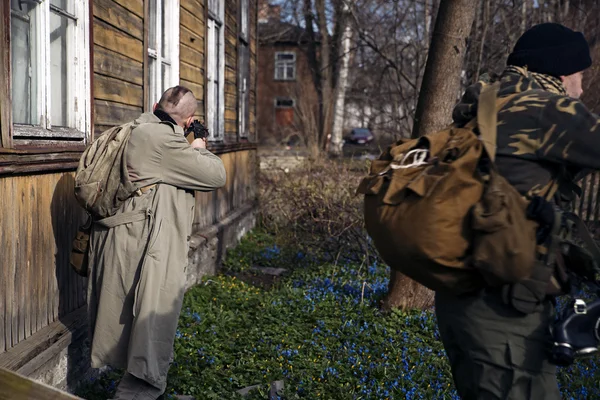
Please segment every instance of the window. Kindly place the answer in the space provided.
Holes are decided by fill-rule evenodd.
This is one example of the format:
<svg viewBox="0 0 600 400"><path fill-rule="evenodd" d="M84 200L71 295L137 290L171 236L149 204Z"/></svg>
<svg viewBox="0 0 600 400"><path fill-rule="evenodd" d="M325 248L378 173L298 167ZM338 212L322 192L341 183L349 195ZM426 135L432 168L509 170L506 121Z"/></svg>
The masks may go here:
<svg viewBox="0 0 600 400"><path fill-rule="evenodd" d="M275 119L276 125L281 127L293 125L294 121L294 109L295 103L294 99L286 97L276 97L275 100Z"/></svg>
<svg viewBox="0 0 600 400"><path fill-rule="evenodd" d="M19 143L30 143L35 140L40 141L70 140L81 143L85 142L91 129L91 112L89 68L89 0L10 0L10 46L11 56L10 71L11 78L12 138Z"/></svg>
<svg viewBox="0 0 600 400"><path fill-rule="evenodd" d="M208 55L207 58L207 71L206 75L207 83L207 114L206 119L209 132L208 140L221 140L224 136L224 75L225 71L224 34L224 0L208 0L207 46Z"/></svg>
<svg viewBox="0 0 600 400"><path fill-rule="evenodd" d="M296 76L296 54L293 52L277 52L275 55L275 80L295 80Z"/></svg>
<svg viewBox="0 0 600 400"><path fill-rule="evenodd" d="M240 39L246 42L249 42L249 0L240 0Z"/></svg>
<svg viewBox="0 0 600 400"><path fill-rule="evenodd" d="M179 82L179 4L178 0L150 0L149 5L149 20L150 20L148 33L149 37L148 53L149 77L149 89L148 106L150 110L154 102L158 102L163 92L170 87L176 86Z"/></svg>
<svg viewBox="0 0 600 400"><path fill-rule="evenodd" d="M275 107L278 108L290 108L295 106L295 102L294 100L290 98L285 98L279 97L275 99Z"/></svg>
<svg viewBox="0 0 600 400"><path fill-rule="evenodd" d="M249 5L249 0L240 0L239 42L238 55L238 79L239 105L238 109L239 133L240 137L249 137L249 85L250 81L249 76L250 72L249 61L250 56L249 45L249 13L248 9Z"/></svg>

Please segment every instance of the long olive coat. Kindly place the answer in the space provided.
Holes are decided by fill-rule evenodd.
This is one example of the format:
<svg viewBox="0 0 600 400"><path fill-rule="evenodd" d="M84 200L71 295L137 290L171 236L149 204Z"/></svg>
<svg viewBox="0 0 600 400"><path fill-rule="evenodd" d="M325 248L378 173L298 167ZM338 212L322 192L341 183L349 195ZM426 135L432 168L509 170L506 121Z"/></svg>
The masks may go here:
<svg viewBox="0 0 600 400"><path fill-rule="evenodd" d="M221 159L207 150L192 148L184 137L182 128L159 120L153 113L144 113L136 121L141 124L133 130L125 153L130 179L141 187L157 183L153 189L129 198L116 215L94 224L90 242L90 276L88 286L88 301L91 335L91 366L97 368L107 365L123 369L159 388L164 390L185 286L185 269L187 264L188 242L191 233L195 204L193 191L211 191L223 186L227 177Z"/></svg>

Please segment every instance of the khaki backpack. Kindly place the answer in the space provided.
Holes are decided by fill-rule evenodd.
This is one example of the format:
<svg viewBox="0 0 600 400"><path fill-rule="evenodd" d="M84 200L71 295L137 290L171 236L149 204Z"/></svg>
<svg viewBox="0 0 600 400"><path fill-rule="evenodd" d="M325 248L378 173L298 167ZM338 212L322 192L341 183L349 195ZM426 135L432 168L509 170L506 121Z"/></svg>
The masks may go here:
<svg viewBox="0 0 600 400"><path fill-rule="evenodd" d="M96 219L105 218L114 215L123 202L133 194L137 189L129 178L125 160L125 152L131 132L136 126L135 122L130 122L125 124L108 129L85 150L79 162L75 178L75 196L82 207Z"/></svg>
<svg viewBox="0 0 600 400"><path fill-rule="evenodd" d="M485 285L499 286L506 283L512 283L530 276L536 263L536 222L526 218L527 200L499 174L494 163L496 139L497 112L512 96L497 99L498 82L484 87L479 100L477 118L462 128L452 127L415 139L402 139L391 146L376 160L372 162L368 176L361 181L356 193L364 194L364 213L366 229L382 258L389 266L433 290L461 294L479 289ZM478 137L475 128L481 133Z"/></svg>
<svg viewBox="0 0 600 400"><path fill-rule="evenodd" d="M88 221L80 227L72 243L70 258L70 265L76 273L84 277L88 276L88 257L90 237L94 221L112 216L126 199L138 190L132 183L129 178L125 160L125 152L130 135L136 125L133 121L107 130L84 151L78 165L75 178L75 196L80 205L89 213Z"/></svg>

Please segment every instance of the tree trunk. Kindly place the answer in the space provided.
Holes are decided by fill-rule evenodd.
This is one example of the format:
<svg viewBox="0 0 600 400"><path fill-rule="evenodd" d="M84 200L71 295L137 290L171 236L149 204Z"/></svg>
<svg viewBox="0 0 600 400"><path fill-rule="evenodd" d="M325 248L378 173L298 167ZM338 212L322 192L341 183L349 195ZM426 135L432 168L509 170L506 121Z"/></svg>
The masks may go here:
<svg viewBox="0 0 600 400"><path fill-rule="evenodd" d="M413 129L412 137L418 137L442 129L450 123L452 110L456 102L460 84L460 78L466 46L466 41L471 29L477 7L478 0L442 0L437 15L430 49L420 92ZM381 308L385 311L394 308L427 307L432 304L433 294L430 290L403 275L392 270L387 295L382 301Z"/></svg>
<svg viewBox="0 0 600 400"><path fill-rule="evenodd" d="M330 52L330 37L327 26L327 22L325 0L315 0L315 8L317 16L317 24L321 41L319 49L320 56L319 59L319 68L321 76L321 83L320 87L321 93L321 97L319 107L319 124L320 144L322 149L325 148L331 132L332 112L333 107L332 100L332 76L331 72L333 68L332 66Z"/></svg>
<svg viewBox="0 0 600 400"><path fill-rule="evenodd" d="M457 96L460 86L460 73L462 68L467 39L469 35L477 7L477 0L443 0L440 4L433 33L433 37L424 74L415 116L412 137L417 137L441 129L451 122L451 112L457 100Z"/></svg>
<svg viewBox="0 0 600 400"><path fill-rule="evenodd" d="M488 27L489 27L490 7L489 0L483 0L482 9L482 33L479 51L476 74L475 75L475 80L476 82L479 78L482 66L484 50Z"/></svg>
<svg viewBox="0 0 600 400"><path fill-rule="evenodd" d="M342 146L345 100L345 95L348 84L351 39L352 33L351 28L347 14L349 10L347 4L344 3L342 15L343 32L341 40L342 44L337 58L342 61L339 70L339 76L337 80L337 84L335 108L335 112L330 146L329 151L330 155L337 157L341 156L342 152Z"/></svg>

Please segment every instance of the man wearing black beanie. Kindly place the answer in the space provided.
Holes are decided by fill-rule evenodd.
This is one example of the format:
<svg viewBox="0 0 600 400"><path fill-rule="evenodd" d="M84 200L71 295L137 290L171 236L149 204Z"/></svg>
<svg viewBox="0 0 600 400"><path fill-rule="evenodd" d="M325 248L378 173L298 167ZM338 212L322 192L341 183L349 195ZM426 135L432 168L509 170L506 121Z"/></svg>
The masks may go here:
<svg viewBox="0 0 600 400"><path fill-rule="evenodd" d="M507 66L499 77L492 79L486 76L468 88L453 112L454 124L464 126L476 117L479 94L483 88L499 80L496 151L496 164L500 173L522 194L531 197L546 194L554 179L561 176L561 184L554 200L559 207L569 203L573 195L570 185L577 175L587 170L600 170L600 119L581 102L583 71L592 65L588 43L582 34L559 24L545 23L531 28L520 37L507 61ZM436 314L441 337L449 359L456 388L462 399L556 400L561 398L556 379L556 366L551 362L549 350L553 343L549 327L555 315L554 297L565 292L568 284L563 271L553 263L549 267L541 262L528 279L500 287L486 288L472 295L458 297L436 292Z"/></svg>

